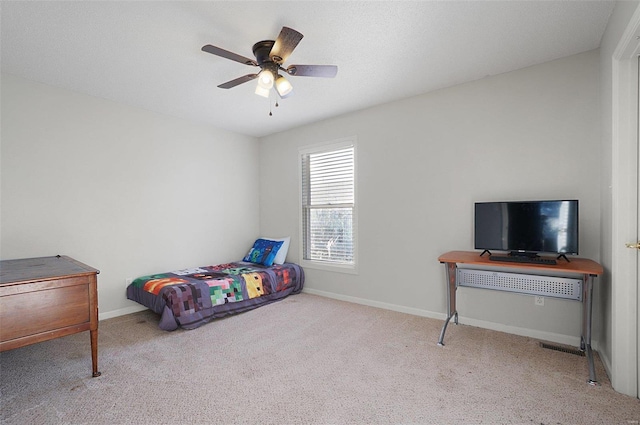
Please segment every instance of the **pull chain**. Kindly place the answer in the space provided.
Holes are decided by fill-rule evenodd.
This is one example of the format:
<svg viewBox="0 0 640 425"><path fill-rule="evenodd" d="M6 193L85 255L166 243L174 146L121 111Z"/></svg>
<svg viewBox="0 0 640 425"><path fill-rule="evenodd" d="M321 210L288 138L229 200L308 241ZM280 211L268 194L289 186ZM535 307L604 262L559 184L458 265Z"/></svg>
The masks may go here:
<svg viewBox="0 0 640 425"><path fill-rule="evenodd" d="M271 116L273 115L272 112L271 103L269 98L269 114L267 115ZM279 107L279 104L277 99L276 97L274 106L277 108Z"/></svg>

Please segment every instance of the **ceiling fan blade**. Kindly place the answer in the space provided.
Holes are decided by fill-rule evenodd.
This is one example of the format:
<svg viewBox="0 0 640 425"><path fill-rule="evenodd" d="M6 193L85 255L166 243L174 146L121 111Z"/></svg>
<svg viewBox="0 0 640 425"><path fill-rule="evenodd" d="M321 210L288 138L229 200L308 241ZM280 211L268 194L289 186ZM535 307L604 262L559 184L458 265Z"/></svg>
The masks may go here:
<svg viewBox="0 0 640 425"><path fill-rule="evenodd" d="M332 78L336 76L338 69L338 67L334 65L291 65L286 68L286 72L290 75L295 76L304 76L319 77Z"/></svg>
<svg viewBox="0 0 640 425"><path fill-rule="evenodd" d="M303 37L304 35L295 30L287 27L283 27L271 50L269 55L274 62L281 63L287 59Z"/></svg>
<svg viewBox="0 0 640 425"><path fill-rule="evenodd" d="M248 74L243 76L227 82L222 84L218 85L219 88L227 89L232 88L243 83L250 81L258 77L258 74Z"/></svg>
<svg viewBox="0 0 640 425"><path fill-rule="evenodd" d="M248 65L257 66L257 64L255 60L247 58L243 56L236 54L212 45L204 45L201 50L205 52L209 53L225 58L241 63Z"/></svg>

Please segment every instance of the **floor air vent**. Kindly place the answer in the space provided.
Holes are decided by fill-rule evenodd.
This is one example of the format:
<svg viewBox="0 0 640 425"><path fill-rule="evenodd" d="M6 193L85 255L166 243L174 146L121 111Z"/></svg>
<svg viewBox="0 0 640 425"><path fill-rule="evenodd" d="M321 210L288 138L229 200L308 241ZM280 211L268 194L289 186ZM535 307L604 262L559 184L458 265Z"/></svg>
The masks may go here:
<svg viewBox="0 0 640 425"><path fill-rule="evenodd" d="M465 269L457 268L457 281L460 286L474 287L537 295L582 301L582 280L574 278L544 276L470 269Z"/></svg>
<svg viewBox="0 0 640 425"><path fill-rule="evenodd" d="M577 349L572 348L568 348L550 344L546 343L540 342L540 346L543 348L567 353L583 357L585 356L585 352Z"/></svg>

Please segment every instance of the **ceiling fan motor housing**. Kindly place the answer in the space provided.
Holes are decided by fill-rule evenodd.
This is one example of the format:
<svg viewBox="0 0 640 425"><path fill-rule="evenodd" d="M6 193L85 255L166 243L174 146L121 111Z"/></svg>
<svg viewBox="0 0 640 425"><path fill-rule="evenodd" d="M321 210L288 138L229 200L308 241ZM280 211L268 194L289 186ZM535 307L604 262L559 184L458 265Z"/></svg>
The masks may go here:
<svg viewBox="0 0 640 425"><path fill-rule="evenodd" d="M276 56L272 57L271 58L270 53L274 45L275 41L271 40L265 40L254 44L253 49L252 49L257 61L258 65L262 70L266 70L270 71L273 76L274 81L277 78L280 65L277 61L282 59Z"/></svg>
<svg viewBox="0 0 640 425"><path fill-rule="evenodd" d="M282 59L275 56L272 58L270 57L270 53L275 42L276 41L270 40L266 40L255 43L253 47L253 52L259 66L263 66L263 63L270 62L276 62Z"/></svg>

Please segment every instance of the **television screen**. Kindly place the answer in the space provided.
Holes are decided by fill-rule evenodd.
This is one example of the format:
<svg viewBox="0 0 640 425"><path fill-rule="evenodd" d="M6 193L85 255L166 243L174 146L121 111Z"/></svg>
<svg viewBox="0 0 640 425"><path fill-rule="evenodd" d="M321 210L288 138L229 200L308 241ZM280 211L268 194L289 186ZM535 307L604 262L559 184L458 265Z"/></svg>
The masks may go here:
<svg viewBox="0 0 640 425"><path fill-rule="evenodd" d="M510 251L514 253L539 253L578 254L578 200L554 200L552 201L492 202L475 202L475 249Z"/></svg>

